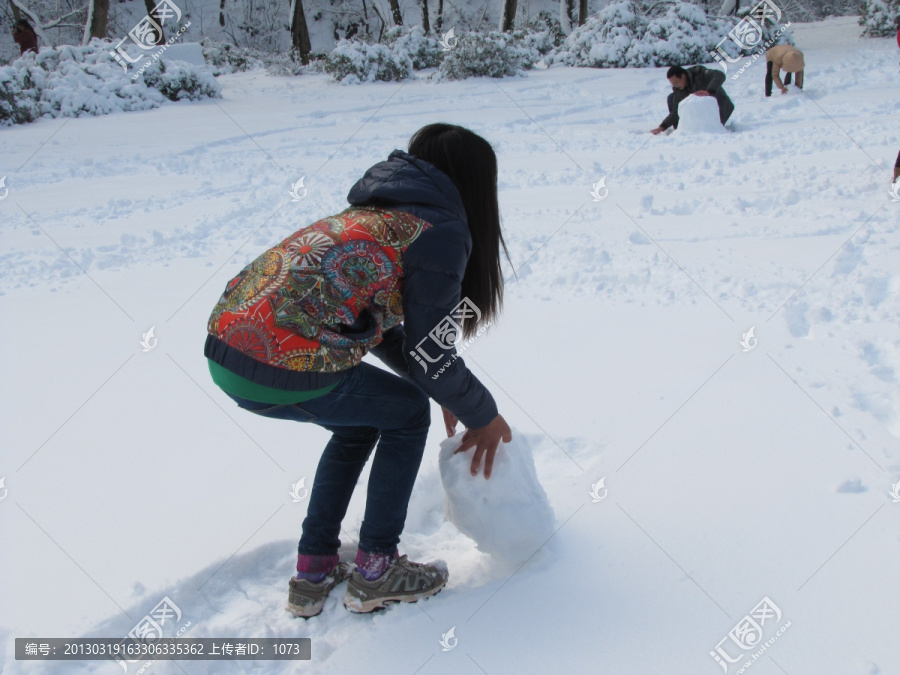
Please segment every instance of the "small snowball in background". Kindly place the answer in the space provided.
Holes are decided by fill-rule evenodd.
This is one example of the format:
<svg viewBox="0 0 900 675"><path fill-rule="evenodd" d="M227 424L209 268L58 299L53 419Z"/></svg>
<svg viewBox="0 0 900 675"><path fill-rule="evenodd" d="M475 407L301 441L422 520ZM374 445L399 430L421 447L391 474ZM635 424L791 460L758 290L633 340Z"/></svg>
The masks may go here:
<svg viewBox="0 0 900 675"><path fill-rule="evenodd" d="M548 499L538 479L531 450L524 436L513 430L511 443L501 443L495 457L491 478L485 479L483 473L483 460L477 476L472 476L470 469L475 448L459 453L455 452L462 442L463 433L442 441L439 459L440 474L446 495L446 517L460 531L475 541L478 549L505 562L514 563L522 562L536 552L554 532L554 515Z"/></svg>
<svg viewBox="0 0 900 675"><path fill-rule="evenodd" d="M690 95L679 103L678 108L679 121L676 132L701 133L728 133L721 123L718 104L714 96L702 96Z"/></svg>

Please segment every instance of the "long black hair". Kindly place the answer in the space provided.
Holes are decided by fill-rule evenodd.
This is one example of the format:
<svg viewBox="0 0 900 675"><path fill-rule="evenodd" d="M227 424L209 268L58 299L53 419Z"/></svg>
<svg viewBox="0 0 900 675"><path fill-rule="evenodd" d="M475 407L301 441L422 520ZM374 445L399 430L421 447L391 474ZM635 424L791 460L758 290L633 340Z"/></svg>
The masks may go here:
<svg viewBox="0 0 900 675"><path fill-rule="evenodd" d="M496 156L490 143L470 130L459 126L442 123L434 123L423 127L414 134L409 143L408 153L427 162L446 174L457 188L461 196L473 245L462 283L461 294L475 304L482 314L479 321L473 315L463 320L463 336L469 337L476 332L478 326L490 323L502 307L504 284L500 261L500 247L509 261L509 255L501 229L497 192L497 163Z"/></svg>

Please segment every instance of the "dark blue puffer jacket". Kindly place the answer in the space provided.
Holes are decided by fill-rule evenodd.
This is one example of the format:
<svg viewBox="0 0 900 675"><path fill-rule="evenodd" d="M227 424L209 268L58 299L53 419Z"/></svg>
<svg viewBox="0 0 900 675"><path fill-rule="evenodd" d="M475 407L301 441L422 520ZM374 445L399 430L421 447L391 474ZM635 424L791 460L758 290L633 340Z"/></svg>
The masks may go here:
<svg viewBox="0 0 900 675"><path fill-rule="evenodd" d="M428 163L396 149L388 159L370 168L349 192L348 200L353 206L376 205L407 212L432 224L404 252L402 293L404 321L384 334L383 341L370 351L399 374L412 380L440 405L448 409L468 428L478 428L486 425L498 414L496 403L490 393L467 367L461 357L454 358L456 348L440 349L430 340L429 333L452 313L461 301L461 285L472 246L464 208L458 191L447 175ZM418 355L418 345L426 345L425 354L441 357L432 363Z"/></svg>

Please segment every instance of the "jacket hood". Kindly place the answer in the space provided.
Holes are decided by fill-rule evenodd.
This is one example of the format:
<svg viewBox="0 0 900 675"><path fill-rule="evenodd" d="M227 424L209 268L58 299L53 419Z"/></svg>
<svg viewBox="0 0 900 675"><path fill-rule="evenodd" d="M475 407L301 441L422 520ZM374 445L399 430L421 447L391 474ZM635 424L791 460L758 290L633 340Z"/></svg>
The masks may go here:
<svg viewBox="0 0 900 675"><path fill-rule="evenodd" d="M348 202L355 206L369 205L392 206L408 205L441 209L465 223L466 219L465 210L458 190L447 175L430 164L401 150L395 150L389 155L388 159L371 167L351 189L348 195Z"/></svg>

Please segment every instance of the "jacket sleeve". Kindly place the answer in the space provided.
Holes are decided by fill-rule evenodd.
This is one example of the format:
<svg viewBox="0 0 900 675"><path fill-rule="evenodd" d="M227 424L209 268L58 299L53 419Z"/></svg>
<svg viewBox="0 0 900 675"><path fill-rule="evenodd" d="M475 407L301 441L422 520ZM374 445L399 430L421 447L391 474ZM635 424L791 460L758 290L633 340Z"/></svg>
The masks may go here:
<svg viewBox="0 0 900 675"><path fill-rule="evenodd" d="M456 220L428 229L405 251L404 258L403 289L404 330L405 336L404 353L410 378L439 404L449 410L469 429L484 427L498 415L496 403L490 393L468 368L454 346L456 320L461 300L461 285L468 257L465 226Z"/></svg>
<svg viewBox="0 0 900 675"><path fill-rule="evenodd" d="M690 94L687 90L680 90L673 87L674 101L673 111L665 118L659 126L665 130L677 123L678 119L678 114L677 109L680 102Z"/></svg>

